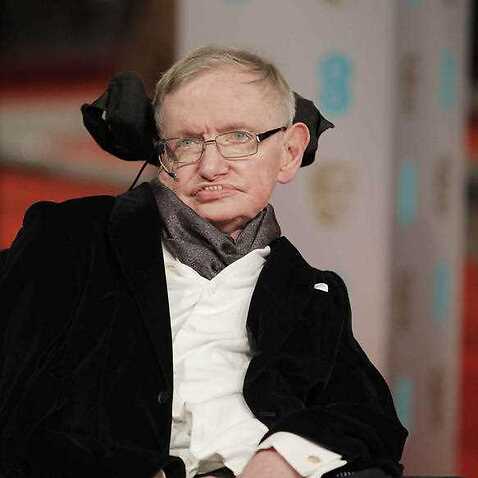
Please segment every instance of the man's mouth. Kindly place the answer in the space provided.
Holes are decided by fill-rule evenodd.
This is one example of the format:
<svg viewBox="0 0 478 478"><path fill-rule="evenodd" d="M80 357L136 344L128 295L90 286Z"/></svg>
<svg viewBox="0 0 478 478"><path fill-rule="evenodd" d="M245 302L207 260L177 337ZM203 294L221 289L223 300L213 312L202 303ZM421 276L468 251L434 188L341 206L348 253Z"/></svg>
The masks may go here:
<svg viewBox="0 0 478 478"><path fill-rule="evenodd" d="M204 185L195 191L194 197L200 201L205 202L217 200L230 195L234 193L235 188L226 185L218 184L212 185Z"/></svg>
<svg viewBox="0 0 478 478"><path fill-rule="evenodd" d="M207 185L209 186L205 186L200 190L211 191L221 191L224 189L222 185Z"/></svg>

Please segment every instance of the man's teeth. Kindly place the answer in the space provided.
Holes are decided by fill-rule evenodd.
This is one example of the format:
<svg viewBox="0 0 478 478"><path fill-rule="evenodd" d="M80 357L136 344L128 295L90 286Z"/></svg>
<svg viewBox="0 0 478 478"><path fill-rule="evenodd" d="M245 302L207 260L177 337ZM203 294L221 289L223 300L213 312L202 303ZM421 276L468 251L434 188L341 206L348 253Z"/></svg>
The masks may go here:
<svg viewBox="0 0 478 478"><path fill-rule="evenodd" d="M202 188L203 190L210 191L221 191L223 190L223 186L221 185L213 185L211 186L206 186Z"/></svg>

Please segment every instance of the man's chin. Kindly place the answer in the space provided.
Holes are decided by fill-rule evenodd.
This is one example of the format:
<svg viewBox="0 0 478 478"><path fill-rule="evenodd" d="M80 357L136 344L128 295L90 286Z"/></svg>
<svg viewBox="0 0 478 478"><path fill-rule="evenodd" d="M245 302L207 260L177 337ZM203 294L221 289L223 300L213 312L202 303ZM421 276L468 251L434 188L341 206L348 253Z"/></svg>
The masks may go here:
<svg viewBox="0 0 478 478"><path fill-rule="evenodd" d="M235 217L220 215L208 215L200 217L212 224L219 229L222 230L231 228L235 229L239 228L248 221L243 218L244 217L240 217L234 216Z"/></svg>
<svg viewBox="0 0 478 478"><path fill-rule="evenodd" d="M230 210L226 211L212 211L205 208L199 208L195 210L199 216L213 225L218 229L228 234L242 228L250 219L245 215L238 212L237 214Z"/></svg>
<svg viewBox="0 0 478 478"><path fill-rule="evenodd" d="M234 210L231 204L226 204L217 202L215 203L210 203L196 204L193 208L199 216L210 222L222 221L226 221L231 220L238 216L237 211Z"/></svg>

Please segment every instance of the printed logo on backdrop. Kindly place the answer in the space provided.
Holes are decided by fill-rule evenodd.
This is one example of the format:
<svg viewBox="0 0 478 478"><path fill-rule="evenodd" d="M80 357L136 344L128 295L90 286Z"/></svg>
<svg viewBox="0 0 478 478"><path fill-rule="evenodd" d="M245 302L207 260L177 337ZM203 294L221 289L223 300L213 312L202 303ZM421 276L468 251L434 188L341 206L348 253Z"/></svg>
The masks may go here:
<svg viewBox="0 0 478 478"><path fill-rule="evenodd" d="M418 173L416 161L408 160L404 160L401 164L398 177L397 197L396 201L397 205L397 217L398 223L402 226L409 226L414 222L417 216L418 200Z"/></svg>
<svg viewBox="0 0 478 478"><path fill-rule="evenodd" d="M435 212L438 216L442 216L446 215L450 208L452 181L452 172L453 164L452 159L447 155L443 154L433 162L432 168L433 180L432 184L433 206Z"/></svg>
<svg viewBox="0 0 478 478"><path fill-rule="evenodd" d="M426 409L429 415L428 417L428 421L431 427L438 431L442 429L445 424L445 394L446 390L445 383L445 374L446 366L444 363L443 366L433 368L427 372L426 387L427 398L426 402L428 405Z"/></svg>
<svg viewBox="0 0 478 478"><path fill-rule="evenodd" d="M415 390L414 381L408 377L399 377L395 382L392 388L392 392L397 412L401 422L409 431L413 428L413 406Z"/></svg>
<svg viewBox="0 0 478 478"><path fill-rule="evenodd" d="M408 52L401 57L399 71L399 93L401 98L400 105L403 114L411 114L415 113L417 105L419 75L418 71L420 62L418 54L413 52Z"/></svg>
<svg viewBox="0 0 478 478"><path fill-rule="evenodd" d="M440 51L439 70L439 86L438 90L439 102L444 111L448 111L456 104L457 98L457 62L455 54L448 48L444 48Z"/></svg>
<svg viewBox="0 0 478 478"><path fill-rule="evenodd" d="M435 264L433 271L432 290L432 317L435 322L444 322L448 318L450 310L451 280L450 268L448 263L444 259Z"/></svg>
<svg viewBox="0 0 478 478"><path fill-rule="evenodd" d="M404 333L409 331L413 322L412 309L412 295L415 285L415 281L414 274L409 270L398 270L395 275L392 293L392 312L393 326L397 333Z"/></svg>
<svg viewBox="0 0 478 478"><path fill-rule="evenodd" d="M319 59L316 71L317 83L317 102L322 112L331 118L341 116L347 113L351 105L352 99L352 77L353 71L351 59L346 54L335 52L324 56Z"/></svg>
<svg viewBox="0 0 478 478"><path fill-rule="evenodd" d="M352 207L356 194L358 177L357 164L351 161L334 159L319 161L317 167L313 168L307 179L307 193L309 197L308 203L312 209L312 214L319 223L328 226L334 226L338 224Z"/></svg>

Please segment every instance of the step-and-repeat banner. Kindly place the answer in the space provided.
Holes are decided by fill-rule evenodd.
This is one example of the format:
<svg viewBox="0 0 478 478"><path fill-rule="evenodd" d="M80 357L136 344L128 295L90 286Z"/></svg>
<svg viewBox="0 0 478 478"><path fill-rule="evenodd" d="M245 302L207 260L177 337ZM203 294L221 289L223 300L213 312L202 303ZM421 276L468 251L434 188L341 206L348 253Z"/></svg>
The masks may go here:
<svg viewBox="0 0 478 478"><path fill-rule="evenodd" d="M296 91L315 101L325 116L337 125L321 137L317 163L302 170L293 184L277 188L273 201L284 232L311 263L320 268L337 270L348 284L357 336L390 385L401 418L411 433L404 460L408 473L455 473L458 384L463 208L463 142L467 11L469 7L467 0L302 0L298 3L285 0L181 0L178 5L178 57L192 48L211 43L251 48L277 62Z"/></svg>

